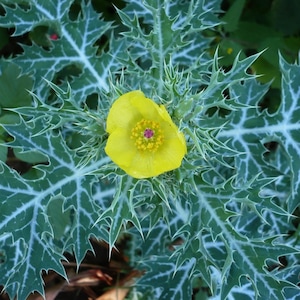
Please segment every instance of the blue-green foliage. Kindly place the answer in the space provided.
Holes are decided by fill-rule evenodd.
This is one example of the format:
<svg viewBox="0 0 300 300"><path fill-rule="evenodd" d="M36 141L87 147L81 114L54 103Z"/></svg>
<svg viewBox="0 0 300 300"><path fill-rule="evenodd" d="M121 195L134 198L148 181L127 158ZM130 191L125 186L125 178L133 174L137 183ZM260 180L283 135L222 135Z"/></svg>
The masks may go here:
<svg viewBox="0 0 300 300"><path fill-rule="evenodd" d="M11 298L25 299L33 290L43 294L41 270L53 270L66 277L62 262L65 252L73 252L79 265L91 246L89 241L91 237L106 241L112 249L122 233L126 231L128 239L128 252L132 266L144 271L131 296L143 299L191 299L194 285L201 279L201 286L209 291L206 296L212 299L294 299L299 292L297 285L299 270L299 244L293 216L300 194L300 127L298 119L300 111L300 68L298 64L290 65L281 56L282 88L281 103L272 114L260 105L270 86L259 84L250 67L260 54L243 59L237 56L229 72L221 69L217 53L211 58L208 51L211 40L205 33L219 24L220 0L169 1L157 0L130 0L123 9L116 9L122 25L118 26L106 21L94 11L91 3L82 1L78 16L71 18L72 2L67 0L43 1L39 0L15 1L0 1L5 12L0 18L0 27L14 27L16 36L31 32L40 26L47 26L49 30L44 37L46 45L22 45L23 53L2 61L0 80L0 92L6 96L0 99L1 144L0 153L0 282ZM188 152L180 168L155 178L136 180L125 174L106 157L104 150L106 140L105 125L106 115L113 100L123 93L135 89L142 89L149 98L164 104L186 137ZM18 158L34 165L27 173L20 175L5 164L7 147L11 147ZM5 83L16 80L16 90ZM51 41L50 32L55 32L59 38ZM279 257L286 257L287 265L281 265ZM98 44L99 39L105 40L105 46Z"/></svg>

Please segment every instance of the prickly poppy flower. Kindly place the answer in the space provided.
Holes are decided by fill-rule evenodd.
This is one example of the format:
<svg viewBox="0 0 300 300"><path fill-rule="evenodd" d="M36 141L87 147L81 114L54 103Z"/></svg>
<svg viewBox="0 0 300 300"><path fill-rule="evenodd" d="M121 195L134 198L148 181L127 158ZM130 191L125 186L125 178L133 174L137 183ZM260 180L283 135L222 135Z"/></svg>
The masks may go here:
<svg viewBox="0 0 300 300"><path fill-rule="evenodd" d="M162 173L178 168L181 164L183 158L187 150L184 136L173 122L167 111L163 105L158 105L150 99L146 98L144 94L140 91L133 91L120 96L113 104L108 114L106 129L109 135L105 149L106 153L112 160L115 163L128 174L136 178L146 178L156 176Z"/></svg>

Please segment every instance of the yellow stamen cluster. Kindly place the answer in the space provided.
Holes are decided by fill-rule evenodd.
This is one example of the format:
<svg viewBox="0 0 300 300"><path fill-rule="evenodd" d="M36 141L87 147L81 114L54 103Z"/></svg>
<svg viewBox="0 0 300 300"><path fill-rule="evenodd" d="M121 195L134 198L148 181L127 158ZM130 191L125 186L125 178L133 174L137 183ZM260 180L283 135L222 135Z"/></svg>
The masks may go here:
<svg viewBox="0 0 300 300"><path fill-rule="evenodd" d="M164 137L161 129L159 123L149 120L142 119L141 121L140 121L132 128L131 133L131 139L135 140L135 145L138 150L142 151L146 151L155 152L162 145Z"/></svg>

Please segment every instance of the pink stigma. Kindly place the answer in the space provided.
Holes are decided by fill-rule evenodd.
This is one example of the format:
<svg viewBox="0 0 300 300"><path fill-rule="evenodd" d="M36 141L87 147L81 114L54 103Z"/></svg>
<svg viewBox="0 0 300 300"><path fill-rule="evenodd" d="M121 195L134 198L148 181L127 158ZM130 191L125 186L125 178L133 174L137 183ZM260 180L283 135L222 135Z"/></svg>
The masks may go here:
<svg viewBox="0 0 300 300"><path fill-rule="evenodd" d="M145 129L144 133L144 137L149 138L153 137L154 133L153 130L152 130L148 128L146 129Z"/></svg>

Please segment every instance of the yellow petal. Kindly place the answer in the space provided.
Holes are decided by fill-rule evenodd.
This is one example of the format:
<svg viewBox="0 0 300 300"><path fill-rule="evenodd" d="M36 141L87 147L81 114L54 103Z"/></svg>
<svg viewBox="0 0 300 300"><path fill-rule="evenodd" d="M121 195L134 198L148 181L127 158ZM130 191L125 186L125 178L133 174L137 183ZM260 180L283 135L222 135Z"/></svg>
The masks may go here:
<svg viewBox="0 0 300 300"><path fill-rule="evenodd" d="M153 162L154 162L155 156L153 153L149 153L137 152L130 164L124 171L128 174L135 178L140 178L138 179L153 177L159 175L155 170Z"/></svg>
<svg viewBox="0 0 300 300"><path fill-rule="evenodd" d="M140 113L144 118L151 120L157 120L155 119L159 118L160 112L160 106L150 99L145 97L143 93L139 91L135 91L138 92L139 92L139 96L135 97L131 99L131 103Z"/></svg>
<svg viewBox="0 0 300 300"><path fill-rule="evenodd" d="M183 158L186 153L186 146L183 134L182 133L178 136L176 131L172 137L167 138L164 142L164 145L157 151L153 153L149 152L141 152L143 153L137 151L131 162L131 163L128 167L124 168L124 171L133 177L138 178L147 178L157 176L168 171L170 171L180 167Z"/></svg>
<svg viewBox="0 0 300 300"><path fill-rule="evenodd" d="M123 169L129 166L131 163L137 151L135 146L132 140L128 137L129 133L125 130L121 129L116 129L110 135L107 141L107 143L105 149L106 154L111 158L113 162L120 166Z"/></svg>
<svg viewBox="0 0 300 300"><path fill-rule="evenodd" d="M160 124L165 134L165 147L162 148L170 148L174 147L175 150L180 152L186 154L187 150L185 138L183 133L179 131L178 127L172 122L173 123L165 122L164 122ZM171 144L176 142L176 146Z"/></svg>
<svg viewBox="0 0 300 300"><path fill-rule="evenodd" d="M144 94L140 91L132 91L121 96L114 102L109 112L106 125L106 131L111 134L115 129L120 128L128 129L128 127L135 123L141 116L138 110L133 109L132 101L138 101L141 97L144 98Z"/></svg>
<svg viewBox="0 0 300 300"><path fill-rule="evenodd" d="M164 147L161 147L157 153L155 159L154 165L156 172L164 173L162 172L164 172L173 170L179 167L180 167L183 158L186 153L186 147L185 143L182 143L182 139L174 136L173 138L166 139L164 143Z"/></svg>
<svg viewBox="0 0 300 300"><path fill-rule="evenodd" d="M171 118L164 105L160 105L159 107L158 105L158 112L161 118L165 121L173 126L174 125L177 129L177 127L173 122Z"/></svg>
<svg viewBox="0 0 300 300"><path fill-rule="evenodd" d="M124 139L124 132L120 131L116 131L110 135L109 139L105 148L106 153L112 160L115 163L128 174L135 178L145 178L152 177L158 175L156 171L155 173L153 162L153 154L149 156L149 153L142 153L136 150L135 146L128 143L128 139Z"/></svg>

